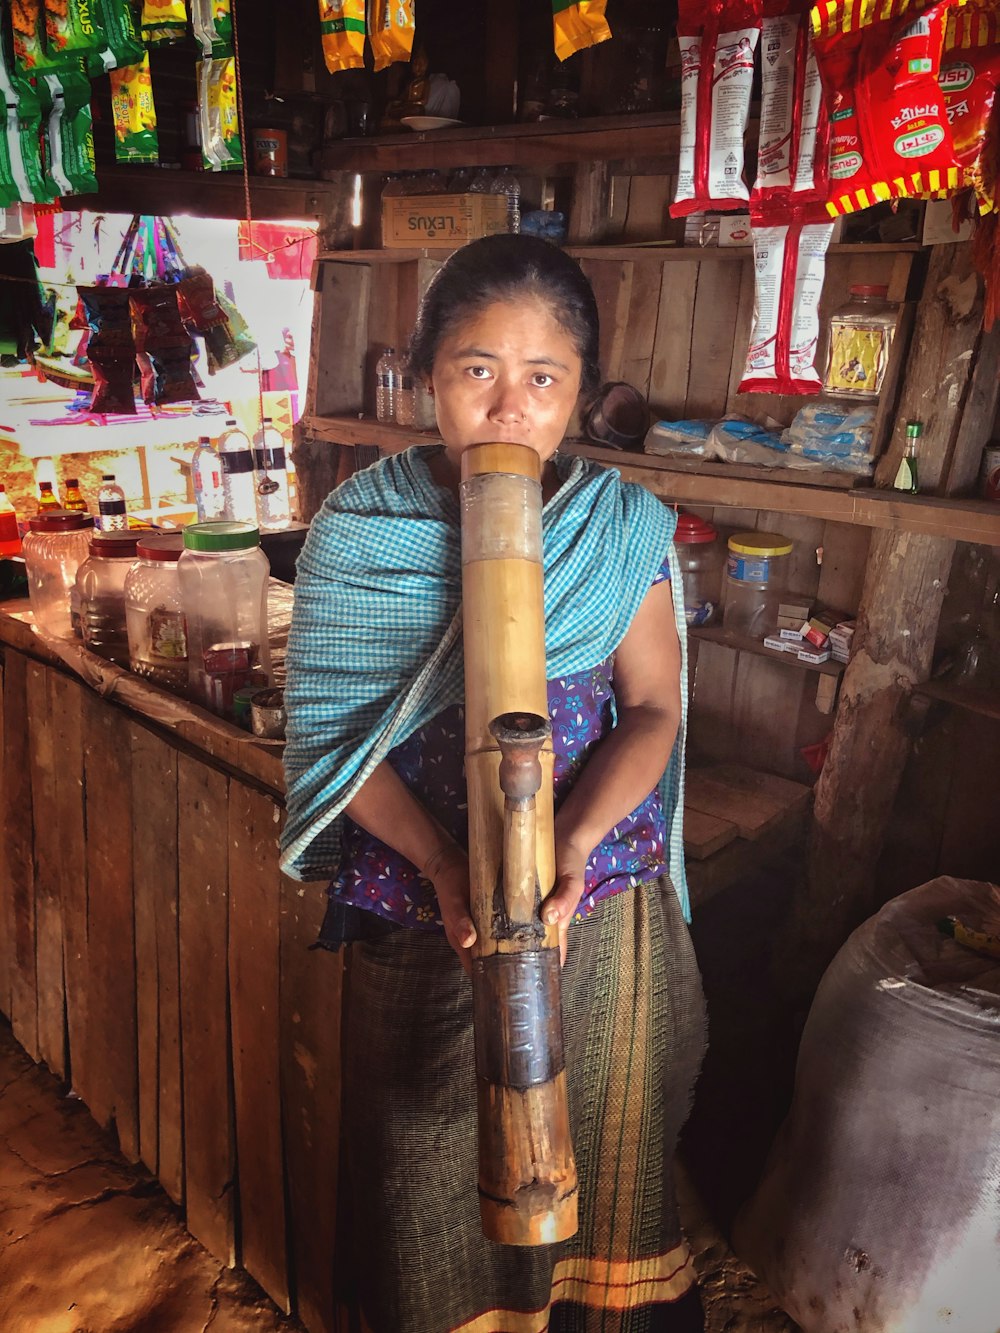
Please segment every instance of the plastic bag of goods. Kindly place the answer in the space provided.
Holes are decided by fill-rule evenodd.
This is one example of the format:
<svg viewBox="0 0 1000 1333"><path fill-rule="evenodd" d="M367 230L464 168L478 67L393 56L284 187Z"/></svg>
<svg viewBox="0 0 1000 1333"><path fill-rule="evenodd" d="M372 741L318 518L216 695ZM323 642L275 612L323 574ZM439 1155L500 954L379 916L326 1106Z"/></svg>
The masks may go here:
<svg viewBox="0 0 1000 1333"><path fill-rule="evenodd" d="M792 454L816 462L825 469L864 475L870 474L873 468L872 441L875 407L871 404L848 405L827 400L813 400L801 408L781 438Z"/></svg>
<svg viewBox="0 0 1000 1333"><path fill-rule="evenodd" d="M942 876L895 899L853 933L826 972L809 1014L799 1055L792 1109L777 1137L759 1187L737 1222L736 1243L804 1333L944 1333L994 1333L1000 1325L1000 962L996 955L1000 889L988 884ZM950 917L956 939L943 934L939 923Z"/></svg>
<svg viewBox="0 0 1000 1333"><path fill-rule="evenodd" d="M693 459L706 458L707 440L716 422L712 421L694 420L676 421L657 421L647 432L643 446L644 452L658 455L687 457Z"/></svg>
<svg viewBox="0 0 1000 1333"><path fill-rule="evenodd" d="M820 467L817 463L793 454L778 434L758 424L734 417L727 417L718 422L711 431L707 446L707 456L716 461L763 467L793 467L806 470Z"/></svg>

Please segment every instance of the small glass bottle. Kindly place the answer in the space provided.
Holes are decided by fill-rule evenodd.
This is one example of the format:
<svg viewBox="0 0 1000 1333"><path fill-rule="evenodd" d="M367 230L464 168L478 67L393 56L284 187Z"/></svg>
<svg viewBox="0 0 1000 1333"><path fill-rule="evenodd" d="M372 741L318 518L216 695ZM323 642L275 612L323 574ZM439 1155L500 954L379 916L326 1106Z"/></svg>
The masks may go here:
<svg viewBox="0 0 1000 1333"><path fill-rule="evenodd" d="M115 474L103 474L101 487L98 496L98 514L97 525L100 530L106 532L128 530L128 522L124 490L116 483Z"/></svg>
<svg viewBox="0 0 1000 1333"><path fill-rule="evenodd" d="M508 165L499 168L491 183L491 192L505 197L507 209L507 233L519 234L521 221L520 200L521 189L519 180L513 170Z"/></svg>
<svg viewBox="0 0 1000 1333"><path fill-rule="evenodd" d="M906 435L905 450L893 483L893 488L900 491L915 494L919 492L918 467L919 440L922 433L922 422L911 421L906 424Z"/></svg>
<svg viewBox="0 0 1000 1333"><path fill-rule="evenodd" d="M221 464L224 501L224 517L229 521L257 526L256 483L253 451L249 437L239 426L235 418L227 418L226 428L218 440L218 452Z"/></svg>
<svg viewBox="0 0 1000 1333"><path fill-rule="evenodd" d="M395 419L396 377L395 349L391 347L384 347L376 365L376 420L381 423L392 423Z"/></svg>
<svg viewBox="0 0 1000 1333"><path fill-rule="evenodd" d="M20 533L16 513L12 503L7 495L5 485L0 482L0 558L5 558L20 555L22 548Z"/></svg>
<svg viewBox="0 0 1000 1333"><path fill-rule="evenodd" d="M89 513L89 507L80 490L78 478L66 478L64 483L66 487L63 508L74 512Z"/></svg>
<svg viewBox="0 0 1000 1333"><path fill-rule="evenodd" d="M39 495L37 509L38 513L63 509L53 490L53 486L51 482L44 481L39 483Z"/></svg>

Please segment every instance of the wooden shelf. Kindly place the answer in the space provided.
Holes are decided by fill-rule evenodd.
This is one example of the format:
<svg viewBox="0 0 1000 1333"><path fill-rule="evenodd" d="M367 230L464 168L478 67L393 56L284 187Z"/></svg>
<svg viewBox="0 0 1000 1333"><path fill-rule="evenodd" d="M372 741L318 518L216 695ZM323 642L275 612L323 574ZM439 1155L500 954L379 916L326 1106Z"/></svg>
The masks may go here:
<svg viewBox="0 0 1000 1333"><path fill-rule="evenodd" d="M556 166L592 163L599 160L678 156L679 144L679 116L676 111L656 114L612 116L580 120L550 120L533 124L490 126L464 126L421 133L403 132L379 138L342 140L323 149L320 160L321 173L367 172L504 165L542 170ZM751 136L756 137L756 120L750 127Z"/></svg>
<svg viewBox="0 0 1000 1333"><path fill-rule="evenodd" d="M768 510L869 527L917 533L1000 547L1000 506L984 501L906 495L895 491L870 488L839 489L773 480L762 470L761 479L676 470L666 460L649 455L623 452L577 441L567 441L564 450L618 469L625 480L640 482L668 503ZM303 428L314 438L345 444L375 444L387 453L399 452L411 446L439 442L435 432L421 432L351 416L323 417L303 417Z"/></svg>
<svg viewBox="0 0 1000 1333"><path fill-rule="evenodd" d="M1000 690L990 690L943 681L928 681L916 686L914 691L917 695L952 706L971 713L994 720L1000 720Z"/></svg>
<svg viewBox="0 0 1000 1333"><path fill-rule="evenodd" d="M568 254L583 259L629 262L738 262L752 259L752 246L726 247L699 247L652 243L653 244L583 246L571 245L563 247ZM425 259L442 261L455 251L450 249L428 247L416 249L393 248L326 251L317 256L322 261L369 264L380 263L398 264ZM853 255L913 253L924 248L916 243L885 244L879 243L844 243L829 246L830 255Z"/></svg>
<svg viewBox="0 0 1000 1333"><path fill-rule="evenodd" d="M818 664L808 663L789 653L781 653L766 647L762 641L747 635L736 634L723 628L706 626L702 627L688 627L688 638L720 645L738 652L747 652L773 660L779 664L816 674L838 677L844 672L844 665L833 660Z"/></svg>
<svg viewBox="0 0 1000 1333"><path fill-rule="evenodd" d="M247 213L242 173L191 172L146 166L102 166L98 172L99 191L95 194L68 196L62 202L66 210L86 209L90 211L176 215L188 214L201 217L244 219ZM326 181L253 177L250 185L251 205L255 221L310 220L323 216L336 189Z"/></svg>

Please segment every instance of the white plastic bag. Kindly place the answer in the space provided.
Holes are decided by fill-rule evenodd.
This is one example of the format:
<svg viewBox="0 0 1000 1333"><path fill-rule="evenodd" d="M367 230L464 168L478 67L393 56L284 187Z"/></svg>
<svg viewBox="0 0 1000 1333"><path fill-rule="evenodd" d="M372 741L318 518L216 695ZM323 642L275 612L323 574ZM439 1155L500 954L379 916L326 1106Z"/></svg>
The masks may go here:
<svg viewBox="0 0 1000 1333"><path fill-rule="evenodd" d="M975 929L994 929L1000 917L1000 890L987 884L942 877L894 899L849 938L826 973L812 1005L799 1054L793 1108L777 1137L761 1182L738 1222L735 1244L806 1333L996 1333L1000 1328L1000 961L970 951L940 934L936 922L951 914Z"/></svg>

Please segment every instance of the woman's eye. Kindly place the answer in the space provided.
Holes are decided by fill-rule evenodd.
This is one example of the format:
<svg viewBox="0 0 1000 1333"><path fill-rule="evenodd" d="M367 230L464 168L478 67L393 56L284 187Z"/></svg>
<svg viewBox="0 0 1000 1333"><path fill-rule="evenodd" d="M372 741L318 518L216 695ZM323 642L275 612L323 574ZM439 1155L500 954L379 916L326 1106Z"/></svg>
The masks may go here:
<svg viewBox="0 0 1000 1333"><path fill-rule="evenodd" d="M549 387L554 381L552 376L543 372L538 372L532 378L533 386L542 388Z"/></svg>
<svg viewBox="0 0 1000 1333"><path fill-rule="evenodd" d="M488 377L490 372L488 367L480 365L475 365L468 368L468 372L473 378L482 380Z"/></svg>

